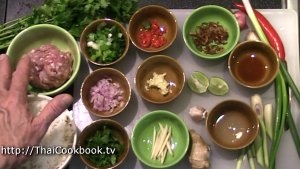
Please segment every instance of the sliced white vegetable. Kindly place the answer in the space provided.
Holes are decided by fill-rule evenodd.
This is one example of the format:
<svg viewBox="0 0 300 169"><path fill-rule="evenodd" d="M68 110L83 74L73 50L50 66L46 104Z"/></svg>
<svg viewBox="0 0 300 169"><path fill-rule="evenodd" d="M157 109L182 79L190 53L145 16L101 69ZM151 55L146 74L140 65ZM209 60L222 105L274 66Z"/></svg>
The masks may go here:
<svg viewBox="0 0 300 169"><path fill-rule="evenodd" d="M173 152L171 146L171 141L168 141L167 144L167 148L170 155L173 156Z"/></svg>
<svg viewBox="0 0 300 169"><path fill-rule="evenodd" d="M152 140L153 140L152 143L152 149L151 158L153 158L154 150L156 142L156 128L154 127L153 135Z"/></svg>
<svg viewBox="0 0 300 169"><path fill-rule="evenodd" d="M153 132L152 150L151 157L151 159L157 159L162 163L164 163L166 156L168 152L173 156L173 152L171 146L171 140L172 130L170 126L165 125L165 127L161 124L159 122L159 128L160 128L157 133L155 126Z"/></svg>
<svg viewBox="0 0 300 169"><path fill-rule="evenodd" d="M264 119L266 127L266 131L271 140L272 140L273 136L273 119L272 108L272 104L267 104L265 105L264 106Z"/></svg>
<svg viewBox="0 0 300 169"><path fill-rule="evenodd" d="M88 43L87 41L87 46L92 48L96 50L100 49L99 48L99 47L95 42L91 41L89 41Z"/></svg>
<svg viewBox="0 0 300 169"><path fill-rule="evenodd" d="M165 160L167 152L167 149L164 149L162 155L161 160L161 164L163 164Z"/></svg>
<svg viewBox="0 0 300 169"><path fill-rule="evenodd" d="M157 139L157 147L155 149L154 154L154 158L156 158L158 156L159 152L162 147L163 142L165 138L167 135L167 125L165 129L159 122L160 129L161 131L161 133Z"/></svg>
<svg viewBox="0 0 300 169"><path fill-rule="evenodd" d="M167 143L169 140L171 132L171 128L169 128L167 134L167 135L164 139L162 146L158 154L159 155L161 155L162 154L165 147L166 147Z"/></svg>

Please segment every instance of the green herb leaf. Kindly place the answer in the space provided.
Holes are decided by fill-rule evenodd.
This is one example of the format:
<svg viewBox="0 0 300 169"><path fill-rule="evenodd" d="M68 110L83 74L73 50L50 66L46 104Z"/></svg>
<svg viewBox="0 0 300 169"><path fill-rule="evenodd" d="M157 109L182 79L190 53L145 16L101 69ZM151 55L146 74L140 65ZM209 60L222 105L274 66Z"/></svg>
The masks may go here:
<svg viewBox="0 0 300 169"><path fill-rule="evenodd" d="M86 142L86 147L91 148L95 148L99 147L104 149L102 150L106 150L106 148L114 149L114 152L106 152L103 154L86 154L86 157L97 166L100 167L109 167L117 163L118 159L120 155L124 150L124 145L120 143L120 142L109 127L105 126L103 126L103 127L95 132L95 134L89 137Z"/></svg>
<svg viewBox="0 0 300 169"><path fill-rule="evenodd" d="M147 29L151 29L151 23L149 22L145 22L143 25L144 28Z"/></svg>
<svg viewBox="0 0 300 169"><path fill-rule="evenodd" d="M109 18L117 20L124 23L127 23L134 12L136 11L139 0L121 0L123 1L115 0L52 0L46 0L44 4L36 8L34 8L30 14L21 18L15 20L8 23L0 24L0 50L6 49L8 45L16 34L17 34L24 29L30 26L37 24L45 23L57 25L69 31L75 38L79 38L81 33L85 27L93 20L100 18ZM5 35L14 29L14 35L2 41L1 38L6 37Z"/></svg>

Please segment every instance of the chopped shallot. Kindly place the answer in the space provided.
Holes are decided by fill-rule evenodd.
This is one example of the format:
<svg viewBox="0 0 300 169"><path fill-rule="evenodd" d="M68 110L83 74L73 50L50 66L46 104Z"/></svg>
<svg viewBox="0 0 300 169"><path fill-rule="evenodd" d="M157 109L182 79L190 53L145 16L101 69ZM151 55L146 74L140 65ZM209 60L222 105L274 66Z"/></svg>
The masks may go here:
<svg viewBox="0 0 300 169"><path fill-rule="evenodd" d="M96 85L91 88L90 92L91 96L91 100L89 101L93 104L93 108L99 111L108 111L112 112L114 108L120 105L121 107L123 103L123 98L122 93L123 95L123 91L121 88L120 84L112 82L112 79L110 78L104 78L100 80L99 80Z"/></svg>

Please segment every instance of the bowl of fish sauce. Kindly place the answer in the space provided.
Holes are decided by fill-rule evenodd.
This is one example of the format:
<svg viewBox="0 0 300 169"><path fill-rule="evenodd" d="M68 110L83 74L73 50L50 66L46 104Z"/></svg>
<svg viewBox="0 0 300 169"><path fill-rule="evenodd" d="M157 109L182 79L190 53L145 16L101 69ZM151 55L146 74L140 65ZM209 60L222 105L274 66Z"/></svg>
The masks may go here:
<svg viewBox="0 0 300 169"><path fill-rule="evenodd" d="M206 122L206 126L209 136L214 143L220 147L229 150L236 150L244 148L251 144L255 139L258 133L259 127L259 123L257 117L255 113L249 105L243 102L236 100L226 100L216 104L209 113Z"/></svg>
<svg viewBox="0 0 300 169"><path fill-rule="evenodd" d="M275 78L278 72L279 68L279 60L275 50L270 46L263 42L257 41L244 41L236 46L230 54L228 61L228 65L229 71L231 75L235 81L243 86L250 88L260 88L266 86L272 82Z"/></svg>

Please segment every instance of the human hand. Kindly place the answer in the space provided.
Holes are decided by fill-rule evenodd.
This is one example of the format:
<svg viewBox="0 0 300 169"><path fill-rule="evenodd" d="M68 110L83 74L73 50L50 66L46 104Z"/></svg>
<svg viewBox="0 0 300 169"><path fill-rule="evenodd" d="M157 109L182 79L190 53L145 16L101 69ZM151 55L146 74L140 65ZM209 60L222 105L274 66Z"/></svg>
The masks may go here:
<svg viewBox="0 0 300 169"><path fill-rule="evenodd" d="M0 142L0 146L7 147L15 147L22 148L39 144L40 141L48 129L49 126L55 118L61 114L73 101L72 96L66 94L62 94L54 97L40 113L38 116L34 117L31 112L29 112L27 97L27 88L29 81L28 79L29 75L30 59L27 57L22 58L19 62L16 69L13 73L9 63L8 57L3 54L0 57L0 131L1 135ZM23 156L8 155L0 154L0 168L8 169L17 164L19 164L27 158Z"/></svg>

